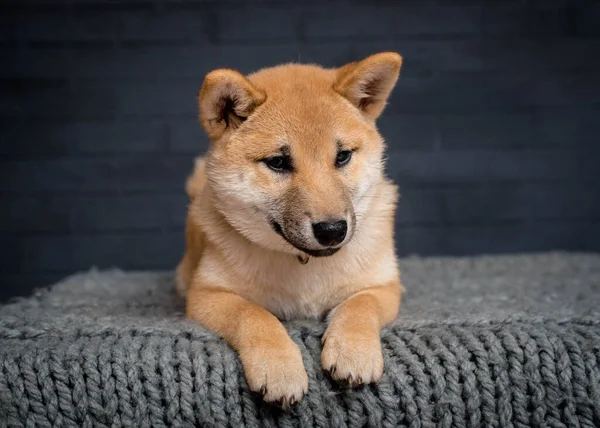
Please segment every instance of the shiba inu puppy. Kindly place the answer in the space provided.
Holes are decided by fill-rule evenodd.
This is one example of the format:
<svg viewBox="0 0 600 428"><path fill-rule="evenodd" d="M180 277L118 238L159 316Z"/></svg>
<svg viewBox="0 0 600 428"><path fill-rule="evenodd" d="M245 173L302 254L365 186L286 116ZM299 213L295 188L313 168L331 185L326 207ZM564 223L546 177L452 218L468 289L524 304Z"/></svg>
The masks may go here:
<svg viewBox="0 0 600 428"><path fill-rule="evenodd" d="M384 143L375 125L398 78L402 60L397 53L380 53L334 70L312 65L290 64L267 68L247 76L225 68L208 73L199 94L199 118L212 143L205 158L199 158L186 186L190 199L186 230L186 251L176 271L178 291L187 297L187 317L220 334L238 352L251 390L261 393L265 401L293 407L308 391L308 380L299 349L286 332L280 320L327 317L328 327L322 341L322 366L333 379L351 387L380 380L384 368L379 330L397 316L402 290L394 246L394 215L398 190L383 174Z"/></svg>

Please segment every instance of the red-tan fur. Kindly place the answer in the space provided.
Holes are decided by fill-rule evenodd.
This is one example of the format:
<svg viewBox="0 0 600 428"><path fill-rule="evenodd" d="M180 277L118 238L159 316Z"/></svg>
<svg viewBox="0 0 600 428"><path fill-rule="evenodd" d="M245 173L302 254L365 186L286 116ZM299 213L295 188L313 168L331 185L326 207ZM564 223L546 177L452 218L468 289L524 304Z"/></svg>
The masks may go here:
<svg viewBox="0 0 600 428"><path fill-rule="evenodd" d="M384 370L379 330L397 316L402 289L394 248L394 214L398 189L383 176L384 143L374 124L399 76L401 57L394 53L380 53L338 69L326 69L312 65L289 64L261 70L248 76L226 69L212 71L206 77L199 95L199 118L212 142L206 157L199 159L186 187L191 200L186 227L186 252L176 272L178 291L187 298L187 317L220 334L239 354L250 389L262 393L265 400L288 406L297 403L308 391L308 380L298 346L290 339L280 320L327 317L328 327L323 339L322 366L336 380L350 386L378 381ZM344 215L348 220L348 236L335 255L309 258L303 253L273 230L269 219L282 223L284 232L309 245L316 245L306 231L310 221ZM278 151L282 143L288 146L295 166L290 174L273 173L261 160ZM356 151L347 166L338 169L334 163L340 145Z"/></svg>

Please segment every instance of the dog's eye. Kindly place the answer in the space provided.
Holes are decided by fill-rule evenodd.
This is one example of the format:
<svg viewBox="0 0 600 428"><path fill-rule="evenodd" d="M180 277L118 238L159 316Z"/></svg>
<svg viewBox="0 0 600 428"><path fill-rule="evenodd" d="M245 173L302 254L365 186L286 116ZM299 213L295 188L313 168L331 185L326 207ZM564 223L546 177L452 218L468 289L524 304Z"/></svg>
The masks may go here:
<svg viewBox="0 0 600 428"><path fill-rule="evenodd" d="M352 155L352 151L348 150L342 150L338 152L335 163L337 168L345 166L351 159Z"/></svg>
<svg viewBox="0 0 600 428"><path fill-rule="evenodd" d="M273 156L263 160L264 163L272 170L276 172L288 172L292 170L290 159L288 156Z"/></svg>

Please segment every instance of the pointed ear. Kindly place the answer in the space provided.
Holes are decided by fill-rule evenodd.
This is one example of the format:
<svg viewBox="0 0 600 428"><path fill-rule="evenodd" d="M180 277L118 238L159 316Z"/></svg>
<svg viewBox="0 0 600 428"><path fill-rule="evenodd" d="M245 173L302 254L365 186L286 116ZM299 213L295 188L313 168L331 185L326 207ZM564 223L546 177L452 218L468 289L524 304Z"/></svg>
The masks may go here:
<svg viewBox="0 0 600 428"><path fill-rule="evenodd" d="M206 76L198 97L200 121L210 138L216 140L233 131L261 104L266 100L266 93L255 86L243 75L237 71L226 69L219 69L211 72Z"/></svg>
<svg viewBox="0 0 600 428"><path fill-rule="evenodd" d="M403 58L398 54L391 51L370 56L361 61L350 63L338 69L333 89L346 98L366 116L371 119L376 119L382 112L389 96L397 81Z"/></svg>

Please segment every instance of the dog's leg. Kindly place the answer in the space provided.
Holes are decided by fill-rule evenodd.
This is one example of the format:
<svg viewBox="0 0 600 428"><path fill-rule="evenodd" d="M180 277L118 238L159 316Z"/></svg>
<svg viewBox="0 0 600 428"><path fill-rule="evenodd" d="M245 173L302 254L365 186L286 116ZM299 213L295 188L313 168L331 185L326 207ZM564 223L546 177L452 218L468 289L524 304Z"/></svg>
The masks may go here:
<svg viewBox="0 0 600 428"><path fill-rule="evenodd" d="M383 373L383 359L380 340L380 331L382 327L392 321L397 315L401 299L402 287L399 282L390 285L368 288L350 297L333 310L329 317L329 324L323 339L323 348L321 356L321 361L323 369L328 372L333 379L345 385L354 387L378 381Z"/></svg>
<svg viewBox="0 0 600 428"><path fill-rule="evenodd" d="M239 295L219 289L206 287L193 283L188 292L187 317L220 334L239 354L248 384L253 391L261 393L265 401L279 404L285 407L292 406L301 400L308 388L308 379L298 346L291 340L281 322L272 314L261 307L247 301Z"/></svg>

